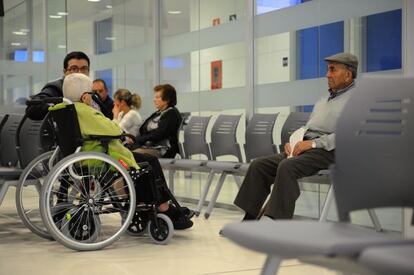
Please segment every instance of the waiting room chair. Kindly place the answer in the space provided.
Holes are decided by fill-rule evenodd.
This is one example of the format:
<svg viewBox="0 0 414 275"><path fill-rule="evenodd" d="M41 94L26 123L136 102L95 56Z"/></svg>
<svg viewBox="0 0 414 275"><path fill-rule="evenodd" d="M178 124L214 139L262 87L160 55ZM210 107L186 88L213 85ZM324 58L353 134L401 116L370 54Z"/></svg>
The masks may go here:
<svg viewBox="0 0 414 275"><path fill-rule="evenodd" d="M410 275L414 274L414 263L413 259L414 253L414 244L410 242L406 242L408 243L397 245L393 245L381 247L371 247L366 249L362 251L358 259L359 263L373 271L377 274L390 275L388 274L399 275Z"/></svg>
<svg viewBox="0 0 414 275"><path fill-rule="evenodd" d="M260 114L256 113L252 117L250 121L248 122L245 133L245 142L244 146L246 159L247 162L240 162L236 163L230 162L210 162L210 167L215 167L215 171L221 171L221 175L218 183L214 191L211 199L204 215L207 220L210 216L227 175L230 174L234 176L236 183L240 188L241 184L241 181L239 177L244 176L250 164L250 161L258 157L270 154L275 153L275 148L273 140L273 131L276 119L279 114ZM235 145L236 143L236 132L234 132L232 138ZM238 147L233 147L234 153L236 156L238 153Z"/></svg>
<svg viewBox="0 0 414 275"><path fill-rule="evenodd" d="M210 174L211 172L214 178L214 174L221 174L215 190L212 195L204 216L207 220L211 213L219 193L227 175L233 168L236 164L242 162L242 156L240 146L237 142L237 128L240 121L241 115L226 115L222 114L217 117L211 131L211 140L210 147L212 158L213 160L207 162L206 166L211 169ZM212 181L209 181L204 185L196 213L199 214L206 200L207 195L211 186ZM217 158L222 156L232 156L238 160L236 161L218 161Z"/></svg>
<svg viewBox="0 0 414 275"><path fill-rule="evenodd" d="M299 128L305 125L309 119L311 113L307 112L291 112L289 115L282 128L281 135L281 139L280 152L284 151L284 144L289 142L289 138L292 133ZM330 174L328 169L318 171L315 175L309 177L305 177L300 180L303 182L310 182L320 184L330 184L329 178ZM333 191L330 185L327 194L320 213L319 221L326 221L330 207L335 203ZM375 229L378 231L382 230L379 220L374 210L368 208L368 213Z"/></svg>
<svg viewBox="0 0 414 275"><path fill-rule="evenodd" d="M378 232L350 223L350 213L357 210L384 207L407 207L414 208L414 178L411 159L414 154L414 147L410 145L414 139L414 97L412 90L414 78L374 78L360 80L342 114L338 122L336 138L336 161L334 166L330 169L340 223L282 220L274 221L253 221L226 225L222 231L224 236L244 247L267 254L267 258L261 274L275 274L282 258L297 258L314 256L337 257L344 257L356 260L360 253L370 247L406 243L408 240Z"/></svg>
<svg viewBox="0 0 414 275"><path fill-rule="evenodd" d="M20 175L22 171L18 164L18 156L16 148L17 131L20 123L23 117L23 114L8 114L4 116L2 124L3 124L0 134L0 198L0 206L10 186L15 186Z"/></svg>
<svg viewBox="0 0 414 275"><path fill-rule="evenodd" d="M167 165L161 163L164 169L168 169L170 174L169 179L170 190L173 185L175 171L177 170L209 173L207 181L207 184L213 180L214 175L211 171L211 169L206 166L208 160L212 160L210 149L206 139L207 128L211 118L211 116L191 116L184 130L183 153L185 158L181 159L177 159ZM206 160L198 159L192 159L192 157L201 155L205 156ZM197 214L197 209L201 209L200 204L195 211Z"/></svg>

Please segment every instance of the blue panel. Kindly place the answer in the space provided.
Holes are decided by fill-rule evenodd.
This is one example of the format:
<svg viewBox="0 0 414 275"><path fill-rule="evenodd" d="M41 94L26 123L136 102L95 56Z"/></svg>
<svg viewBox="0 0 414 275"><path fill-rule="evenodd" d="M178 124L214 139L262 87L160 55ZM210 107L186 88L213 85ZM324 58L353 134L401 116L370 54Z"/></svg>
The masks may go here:
<svg viewBox="0 0 414 275"><path fill-rule="evenodd" d="M40 63L44 63L45 59L44 51L33 51L32 54L32 58L33 62Z"/></svg>
<svg viewBox="0 0 414 275"><path fill-rule="evenodd" d="M296 112L307 112L311 113L313 111L314 105L305 105L301 106L297 106L296 108Z"/></svg>
<svg viewBox="0 0 414 275"><path fill-rule="evenodd" d="M95 73L96 79L103 79L106 83L108 90L109 95L112 96L112 88L113 83L112 79L112 69L107 69L105 70L96 71Z"/></svg>
<svg viewBox="0 0 414 275"><path fill-rule="evenodd" d="M318 68L316 65L318 62L318 27L311 27L313 28L304 29L297 32L297 37L299 48L299 53L298 64L299 74L298 79L307 79L314 78L318 77Z"/></svg>
<svg viewBox="0 0 414 275"><path fill-rule="evenodd" d="M257 14L261 14L272 11L292 6L300 4L304 2L310 1L308 0L302 1L304 0L276 0L278 1L272 0L257 0L256 2L256 6Z"/></svg>
<svg viewBox="0 0 414 275"><path fill-rule="evenodd" d="M319 77L324 77L326 74L326 64L324 58L337 53L343 52L344 48L343 49L344 41L344 25L342 20L341 22L331 23L332 24L321 25L319 30L320 38L319 54L320 58L319 63Z"/></svg>
<svg viewBox="0 0 414 275"><path fill-rule="evenodd" d="M28 54L27 50L16 50L14 53L14 61L19 62L27 62L28 60Z"/></svg>
<svg viewBox="0 0 414 275"><path fill-rule="evenodd" d="M297 67L298 69L298 79L307 79L321 77L325 76L326 72L326 66L324 58L330 55L343 51L344 39L344 25L342 21L305 29L297 31L298 51L297 55L298 59Z"/></svg>
<svg viewBox="0 0 414 275"><path fill-rule="evenodd" d="M367 28L367 39L366 50L367 54L366 67L366 71L370 72L383 70L398 69L402 67L402 56L401 52L402 44L402 16L401 9L392 11L368 16L366 22Z"/></svg>
<svg viewBox="0 0 414 275"><path fill-rule="evenodd" d="M173 69L184 68L184 62L182 58L176 58L166 57L162 59L162 67L168 69Z"/></svg>
<svg viewBox="0 0 414 275"><path fill-rule="evenodd" d="M101 21L96 22L95 24L96 50L96 54L101 54L108 53L112 51L112 40L117 38L113 37L112 30L112 18L108 18Z"/></svg>

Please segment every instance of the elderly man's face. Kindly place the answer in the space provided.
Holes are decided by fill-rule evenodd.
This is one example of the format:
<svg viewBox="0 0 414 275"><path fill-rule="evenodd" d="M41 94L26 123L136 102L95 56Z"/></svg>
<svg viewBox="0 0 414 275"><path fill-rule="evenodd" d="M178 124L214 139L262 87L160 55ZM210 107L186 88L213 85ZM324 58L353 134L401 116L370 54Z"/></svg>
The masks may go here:
<svg viewBox="0 0 414 275"><path fill-rule="evenodd" d="M108 92L105 88L102 82L101 81L97 81L93 83L93 85L92 90L96 92L102 101L106 100L106 99L108 96Z"/></svg>
<svg viewBox="0 0 414 275"><path fill-rule="evenodd" d="M347 69L345 65L338 63L328 63L327 73L326 76L328 80L328 85L331 90L336 91L344 88L351 84L353 80L351 71Z"/></svg>

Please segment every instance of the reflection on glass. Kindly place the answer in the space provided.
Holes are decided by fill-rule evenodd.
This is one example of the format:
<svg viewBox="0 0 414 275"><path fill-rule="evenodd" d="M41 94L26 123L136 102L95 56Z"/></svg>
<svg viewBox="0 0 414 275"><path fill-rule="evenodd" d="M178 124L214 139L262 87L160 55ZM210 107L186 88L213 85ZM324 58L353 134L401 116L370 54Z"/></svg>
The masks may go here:
<svg viewBox="0 0 414 275"><path fill-rule="evenodd" d="M256 12L258 15L261 14L288 7L297 5L311 0L261 0L256 0Z"/></svg>

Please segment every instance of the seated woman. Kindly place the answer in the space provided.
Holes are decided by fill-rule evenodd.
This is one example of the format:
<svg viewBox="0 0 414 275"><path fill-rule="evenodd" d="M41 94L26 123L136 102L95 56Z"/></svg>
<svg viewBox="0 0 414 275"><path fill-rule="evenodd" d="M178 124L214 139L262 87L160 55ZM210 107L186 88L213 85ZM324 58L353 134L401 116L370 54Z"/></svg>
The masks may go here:
<svg viewBox="0 0 414 275"><path fill-rule="evenodd" d="M129 90L125 89L118 89L114 95L114 107L112 111L113 113L113 121L117 122L125 133L137 136L139 132L138 131L142 123L142 119L138 111L141 106L141 97L136 94L132 94Z"/></svg>
<svg viewBox="0 0 414 275"><path fill-rule="evenodd" d="M162 84L164 85L159 85L154 88L154 105L157 110L146 119L139 129L139 136L136 137L136 142L129 146L130 149L140 153L150 154L154 156L168 158L174 158L179 151L178 146L178 131L181 124L182 118L176 107L177 101L175 88L169 84Z"/></svg>
<svg viewBox="0 0 414 275"><path fill-rule="evenodd" d="M74 73L65 77L63 85L63 96L73 102L75 106L82 136L100 135L117 136L122 134L122 130L117 123L107 118L100 112L91 107L92 103L91 90L92 92L92 81L88 76L78 73ZM120 140L112 140L108 145L108 154L116 160L121 160L130 167L138 168L137 162L147 161L152 167L152 171L154 176L154 180L158 181L163 187L160 193L161 197L159 211L164 212L171 218L176 229L185 229L194 225L190 219L194 213L186 208L181 208L167 187L161 168L157 158L143 155L138 153L133 153L123 146ZM82 150L85 151L102 151L102 146L99 141L85 141ZM145 190L141 193L141 188L145 189L144 185L151 181L149 181L136 185L138 193L146 194ZM177 207L172 204L168 204L172 200ZM147 200L152 198L143 198Z"/></svg>

